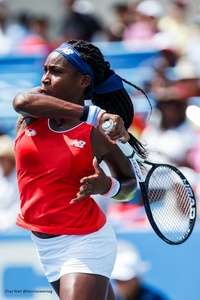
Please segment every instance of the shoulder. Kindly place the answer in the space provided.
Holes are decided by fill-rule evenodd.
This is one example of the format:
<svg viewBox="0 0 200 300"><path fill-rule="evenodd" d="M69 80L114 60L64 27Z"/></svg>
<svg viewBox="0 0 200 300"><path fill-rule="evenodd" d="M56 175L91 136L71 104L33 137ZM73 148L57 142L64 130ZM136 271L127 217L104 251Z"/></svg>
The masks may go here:
<svg viewBox="0 0 200 300"><path fill-rule="evenodd" d="M20 115L17 121L16 126L16 132L18 135L20 131L21 133L21 129L22 131L25 127L38 120L39 119L28 116Z"/></svg>

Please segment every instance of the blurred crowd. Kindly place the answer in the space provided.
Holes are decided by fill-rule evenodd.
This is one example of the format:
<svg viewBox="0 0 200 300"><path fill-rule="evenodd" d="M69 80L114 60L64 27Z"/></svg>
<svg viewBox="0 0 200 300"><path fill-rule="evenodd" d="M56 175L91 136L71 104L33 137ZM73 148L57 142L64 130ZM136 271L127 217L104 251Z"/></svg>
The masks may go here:
<svg viewBox="0 0 200 300"><path fill-rule="evenodd" d="M15 16L9 16L7 9L6 0L0 0L0 57L14 52L24 55L47 54L61 43L70 39L82 39L94 42L128 42L132 50L155 49L161 55L152 63L153 75L147 80L142 88L153 102L151 116L147 121L145 113L141 116L137 112L131 129L143 143L149 152L149 156L158 161L171 163L179 167L189 180L194 190L198 203L200 203L200 125L199 121L200 85L200 5L196 7L195 13L191 15L191 4L189 0L170 0L165 2L165 7L159 0L136 0L118 1L109 8L114 20L110 26L104 26L95 10L95 5L92 1L80 0L62 0L59 5L63 5L64 18L60 22L60 31L56 38L51 38L49 33L51 22L47 17L35 15L28 11L23 11ZM13 218L7 217L8 211L15 215L19 198L16 186L15 166L9 138L0 128L1 135L0 144L0 184L1 188L0 193L0 231L14 226ZM97 199L102 208L117 225L126 222L134 228L148 226L143 207L134 199L129 203L116 204L111 199ZM134 93L133 102L138 101ZM9 165L9 171L5 171L5 166Z"/></svg>
<svg viewBox="0 0 200 300"><path fill-rule="evenodd" d="M152 266L150 262L142 259L139 249L133 244L124 239L118 239L117 251L117 255L114 268L111 277L116 297L116 300L169 300L170 298L161 290L156 288L151 284L147 284L145 277L146 273L150 270Z"/></svg>
<svg viewBox="0 0 200 300"><path fill-rule="evenodd" d="M82 0L63 0L57 5L62 5L64 16L60 23L59 34L52 39L50 33L51 21L48 17L34 14L30 11L21 11L19 15L9 16L6 0L0 0L0 58L10 54L31 55L39 54L45 56L61 43L70 39L82 39L94 42L115 42L128 43L129 51L141 51L151 49L159 52L159 56L151 62L152 76L147 77L142 87L152 103L152 112L149 106L147 111L139 112L135 109L135 118L130 129L141 141L148 151L150 159L170 163L176 166L186 175L194 190L198 206L200 205L200 76L200 5L195 8L195 12L191 15L191 2L187 0L170 0L166 1L152 0L116 0L114 5L110 6L110 12L114 20L110 25L104 25L95 10L95 5L92 1ZM112 276L114 283L117 299L152 299L159 300L168 298L160 291L155 290L150 286L146 286L143 282L143 277L149 269L149 264L142 261L139 251L132 247L120 249ZM15 229L15 221L19 208L19 196L16 175L14 151L14 137L6 133L0 123L0 233ZM112 222L116 231L131 230L148 230L150 226L143 206L141 202L140 191L138 190L134 199L127 203L119 203L99 195L94 197L102 209L108 216ZM138 107L143 103L138 91L134 90L132 96L134 106ZM146 117L150 111L150 118ZM103 165L104 171L108 168ZM137 68L132 71L137 73ZM200 219L200 212L197 217Z"/></svg>
<svg viewBox="0 0 200 300"><path fill-rule="evenodd" d="M26 10L16 13L16 15L10 15L6 0L0 0L0 55L10 52L15 46L15 50L24 53L31 51L42 51L47 52L62 42L71 39L82 39L92 41L132 41L132 48L153 47L163 50L164 48L173 51L174 56L178 57L185 55L194 62L200 64L199 54L200 14L200 7L198 3L192 11L191 1L185 0L170 0L165 2L157 0L116 0L113 5L108 5L111 17L111 25L109 22L105 25L98 14L95 5L92 1L84 0L64 0L58 1L58 6L62 5L63 17L59 20L58 32L55 39L50 33L53 20L52 22L47 15L41 13L38 15ZM171 57L171 63L174 63L174 57Z"/></svg>

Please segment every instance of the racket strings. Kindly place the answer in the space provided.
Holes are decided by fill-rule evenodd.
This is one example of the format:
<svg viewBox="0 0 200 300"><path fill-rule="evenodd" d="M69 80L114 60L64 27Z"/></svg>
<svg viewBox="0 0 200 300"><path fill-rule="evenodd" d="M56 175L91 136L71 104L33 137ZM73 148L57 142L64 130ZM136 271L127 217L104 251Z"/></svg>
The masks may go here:
<svg viewBox="0 0 200 300"><path fill-rule="evenodd" d="M152 216L155 223L160 232L169 240L173 242L179 241L185 237L188 233L190 226L190 207L191 209L190 198L188 192L182 180L178 174L170 168L166 166L159 166L154 170L149 178L148 187L147 189L148 191L149 204Z"/></svg>

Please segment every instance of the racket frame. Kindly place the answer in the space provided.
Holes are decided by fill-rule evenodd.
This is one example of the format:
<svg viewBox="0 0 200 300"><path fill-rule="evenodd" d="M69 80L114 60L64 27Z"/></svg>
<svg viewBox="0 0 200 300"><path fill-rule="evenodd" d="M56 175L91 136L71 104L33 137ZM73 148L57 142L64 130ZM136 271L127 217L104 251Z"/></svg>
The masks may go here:
<svg viewBox="0 0 200 300"><path fill-rule="evenodd" d="M186 178L181 171L177 168L169 164L158 163L154 163L147 160L143 159L139 156L137 154L129 143L124 144L119 140L115 141L119 147L131 162L136 176L137 182L140 188L146 213L149 221L153 229L158 236L164 241L169 244L174 245L182 244L184 242L188 239L192 232L195 224L196 218L196 202L194 194L190 184ZM182 237L181 239L176 241L176 242L169 239L165 236L161 232L155 222L151 211L150 204L148 200L148 183L151 175L155 169L162 166L167 167L173 170L178 175L186 189L189 197L190 203L190 207L189 224L188 229ZM144 164L150 165L151 168L144 179L139 163ZM113 120L107 120L102 126L104 130L108 131L112 129L113 125Z"/></svg>

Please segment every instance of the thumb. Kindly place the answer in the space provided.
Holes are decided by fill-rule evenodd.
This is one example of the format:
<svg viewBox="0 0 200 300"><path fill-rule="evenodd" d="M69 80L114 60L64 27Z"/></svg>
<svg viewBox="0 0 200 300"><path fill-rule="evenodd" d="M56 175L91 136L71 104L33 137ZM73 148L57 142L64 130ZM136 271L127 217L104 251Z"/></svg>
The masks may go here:
<svg viewBox="0 0 200 300"><path fill-rule="evenodd" d="M93 162L93 166L96 174L97 174L101 173L101 169L98 162L96 157L94 155Z"/></svg>

